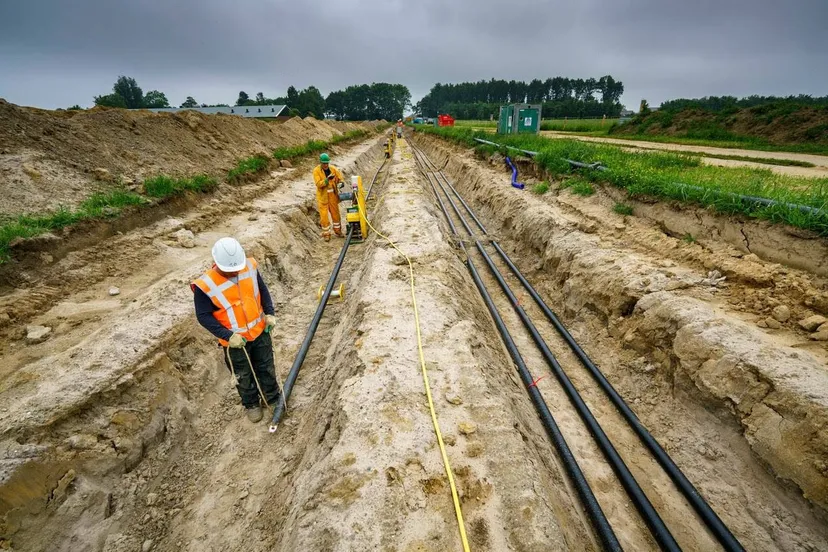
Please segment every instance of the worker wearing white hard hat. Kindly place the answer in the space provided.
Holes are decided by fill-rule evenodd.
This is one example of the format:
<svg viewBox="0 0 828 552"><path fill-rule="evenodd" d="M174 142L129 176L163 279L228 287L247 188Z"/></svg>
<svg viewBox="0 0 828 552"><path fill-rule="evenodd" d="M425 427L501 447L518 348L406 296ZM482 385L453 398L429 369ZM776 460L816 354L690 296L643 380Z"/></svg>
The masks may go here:
<svg viewBox="0 0 828 552"><path fill-rule="evenodd" d="M270 332L276 324L273 302L268 289L261 276L256 260L246 256L243 248L237 240L230 236L218 240L212 248L213 266L191 284L197 318L200 324L217 338L224 351L224 361L236 378L236 386L249 419L253 422L259 422L263 416L261 405L275 405L281 395L276 380Z"/></svg>

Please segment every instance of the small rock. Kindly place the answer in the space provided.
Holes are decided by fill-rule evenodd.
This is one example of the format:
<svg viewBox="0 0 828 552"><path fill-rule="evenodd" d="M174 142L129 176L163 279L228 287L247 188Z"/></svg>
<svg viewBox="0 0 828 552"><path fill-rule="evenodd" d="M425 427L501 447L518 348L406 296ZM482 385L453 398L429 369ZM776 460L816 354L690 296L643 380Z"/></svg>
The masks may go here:
<svg viewBox="0 0 828 552"><path fill-rule="evenodd" d="M194 235L192 231L182 228L176 232L172 235L176 240L181 247L187 248L191 248L195 247Z"/></svg>
<svg viewBox="0 0 828 552"><path fill-rule="evenodd" d="M799 321L799 325L805 330L811 332L815 331L820 326L828 321L825 317L819 315L815 315Z"/></svg>
<svg viewBox="0 0 828 552"><path fill-rule="evenodd" d="M667 291L671 291L688 288L692 285L690 282L679 280L672 280L667 283L664 289Z"/></svg>
<svg viewBox="0 0 828 552"><path fill-rule="evenodd" d="M828 332L828 322L826 322L818 327L816 331L817 332ZM2 321L2 318L1 318L0 318L0 321ZM1 314L0 317L2 316Z"/></svg>
<svg viewBox="0 0 828 552"><path fill-rule="evenodd" d="M54 259L52 255L46 252L42 252L41 251L40 256L41 261L45 264L50 264L54 262Z"/></svg>
<svg viewBox="0 0 828 552"><path fill-rule="evenodd" d="M96 179L101 181L108 182L112 181L112 176L109 170L100 167L93 169L93 174Z"/></svg>
<svg viewBox="0 0 828 552"><path fill-rule="evenodd" d="M2 312L4 313L0 313L0 329L9 325L11 321L11 319L8 313Z"/></svg>
<svg viewBox="0 0 828 552"><path fill-rule="evenodd" d="M243 500L247 498L249 495L249 491L245 489L239 494L238 498L239 500Z"/></svg>
<svg viewBox="0 0 828 552"><path fill-rule="evenodd" d="M622 224L618 223L620 224L615 224L615 230L621 231L626 230L626 225Z"/></svg>
<svg viewBox="0 0 828 552"><path fill-rule="evenodd" d="M147 506L152 506L156 504L158 500L158 494L154 493L148 493L146 497L146 502Z"/></svg>
<svg viewBox="0 0 828 552"><path fill-rule="evenodd" d="M75 450L87 450L95 448L98 443L97 437L89 434L79 434L69 437L67 441L70 447Z"/></svg>
<svg viewBox="0 0 828 552"><path fill-rule="evenodd" d="M281 160L280 159L279 166L285 168L292 168L292 163L289 161L285 159Z"/></svg>
<svg viewBox="0 0 828 552"><path fill-rule="evenodd" d="M116 296L120 294L120 289L117 287L111 287L108 292L110 296Z"/></svg>
<svg viewBox="0 0 828 552"><path fill-rule="evenodd" d="M150 539L148 539L143 542L142 547L142 552L148 552L152 549L153 545L153 541Z"/></svg>
<svg viewBox="0 0 828 552"><path fill-rule="evenodd" d="M464 435L469 435L474 433L478 430L476 424L472 423L465 423L465 422L458 425L459 432Z"/></svg>
<svg viewBox="0 0 828 552"><path fill-rule="evenodd" d="M828 341L828 330L824 330L826 331L821 331L813 333L809 336L809 339L816 341Z"/></svg>
<svg viewBox="0 0 828 552"><path fill-rule="evenodd" d="M257 221L259 217L257 214L252 214L248 217L248 221Z"/></svg>
<svg viewBox="0 0 828 552"><path fill-rule="evenodd" d="M768 328L768 324L767 324L766 320L762 319L764 320L759 320L756 325L762 328Z"/></svg>
<svg viewBox="0 0 828 552"><path fill-rule="evenodd" d="M592 234L597 232L597 224L592 221L583 220L578 222L577 227L579 230L585 233Z"/></svg>
<svg viewBox="0 0 828 552"><path fill-rule="evenodd" d="M771 317L765 318L765 322L768 328L775 329L779 329L782 327L781 323L777 320Z"/></svg>
<svg viewBox="0 0 828 552"><path fill-rule="evenodd" d="M26 338L29 343L34 344L42 342L46 340L50 334L52 330L50 327L42 326L26 326Z"/></svg>
<svg viewBox="0 0 828 552"><path fill-rule="evenodd" d="M781 305L774 308L772 312L773 318L777 321L783 323L789 320L791 315L790 310L787 306Z"/></svg>
<svg viewBox="0 0 828 552"><path fill-rule="evenodd" d="M462 398L461 398L457 395L447 395L446 398L447 402L454 405L460 405L463 403Z"/></svg>
<svg viewBox="0 0 828 552"><path fill-rule="evenodd" d="M453 446L456 444L456 436L452 435L446 435L443 440L446 445Z"/></svg>

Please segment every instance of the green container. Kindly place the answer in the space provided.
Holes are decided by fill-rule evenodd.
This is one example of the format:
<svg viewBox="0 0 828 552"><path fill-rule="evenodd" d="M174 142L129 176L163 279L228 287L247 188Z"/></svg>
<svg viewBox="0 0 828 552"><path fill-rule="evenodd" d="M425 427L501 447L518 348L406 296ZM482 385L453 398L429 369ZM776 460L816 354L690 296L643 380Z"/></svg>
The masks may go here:
<svg viewBox="0 0 828 552"><path fill-rule="evenodd" d="M528 133L537 134L540 126L540 121L539 110L535 108L519 109L517 132L520 133Z"/></svg>
<svg viewBox="0 0 828 552"><path fill-rule="evenodd" d="M498 120L497 131L498 134L536 134L540 131L541 113L541 105L519 104L509 104L501 107Z"/></svg>

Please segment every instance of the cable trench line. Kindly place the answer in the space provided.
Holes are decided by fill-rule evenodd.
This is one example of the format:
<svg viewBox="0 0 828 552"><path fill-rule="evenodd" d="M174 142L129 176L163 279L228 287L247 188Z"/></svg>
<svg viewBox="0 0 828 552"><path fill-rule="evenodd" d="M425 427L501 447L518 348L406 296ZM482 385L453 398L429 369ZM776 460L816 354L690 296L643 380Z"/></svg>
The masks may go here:
<svg viewBox="0 0 828 552"><path fill-rule="evenodd" d="M421 329L416 298L413 265L409 257L388 237L376 229L366 217L366 223L372 231L382 238L405 259L409 267L410 287L415 322L417 343L420 365L430 413L445 470L449 483L456 517L458 523L461 541L464 552L470 552L458 492L438 421L434 404L423 351Z"/></svg>

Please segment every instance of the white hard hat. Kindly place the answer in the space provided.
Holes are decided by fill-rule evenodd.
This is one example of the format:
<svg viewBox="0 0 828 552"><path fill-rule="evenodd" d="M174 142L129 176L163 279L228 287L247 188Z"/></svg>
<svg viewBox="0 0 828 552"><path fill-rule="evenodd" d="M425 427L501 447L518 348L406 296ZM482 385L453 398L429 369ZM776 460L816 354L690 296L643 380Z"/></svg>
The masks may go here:
<svg viewBox="0 0 828 552"><path fill-rule="evenodd" d="M245 253L241 245L235 238L229 237L225 237L218 240L214 245L212 249L212 256L218 268L225 272L235 272L240 271L246 267L246 258Z"/></svg>

